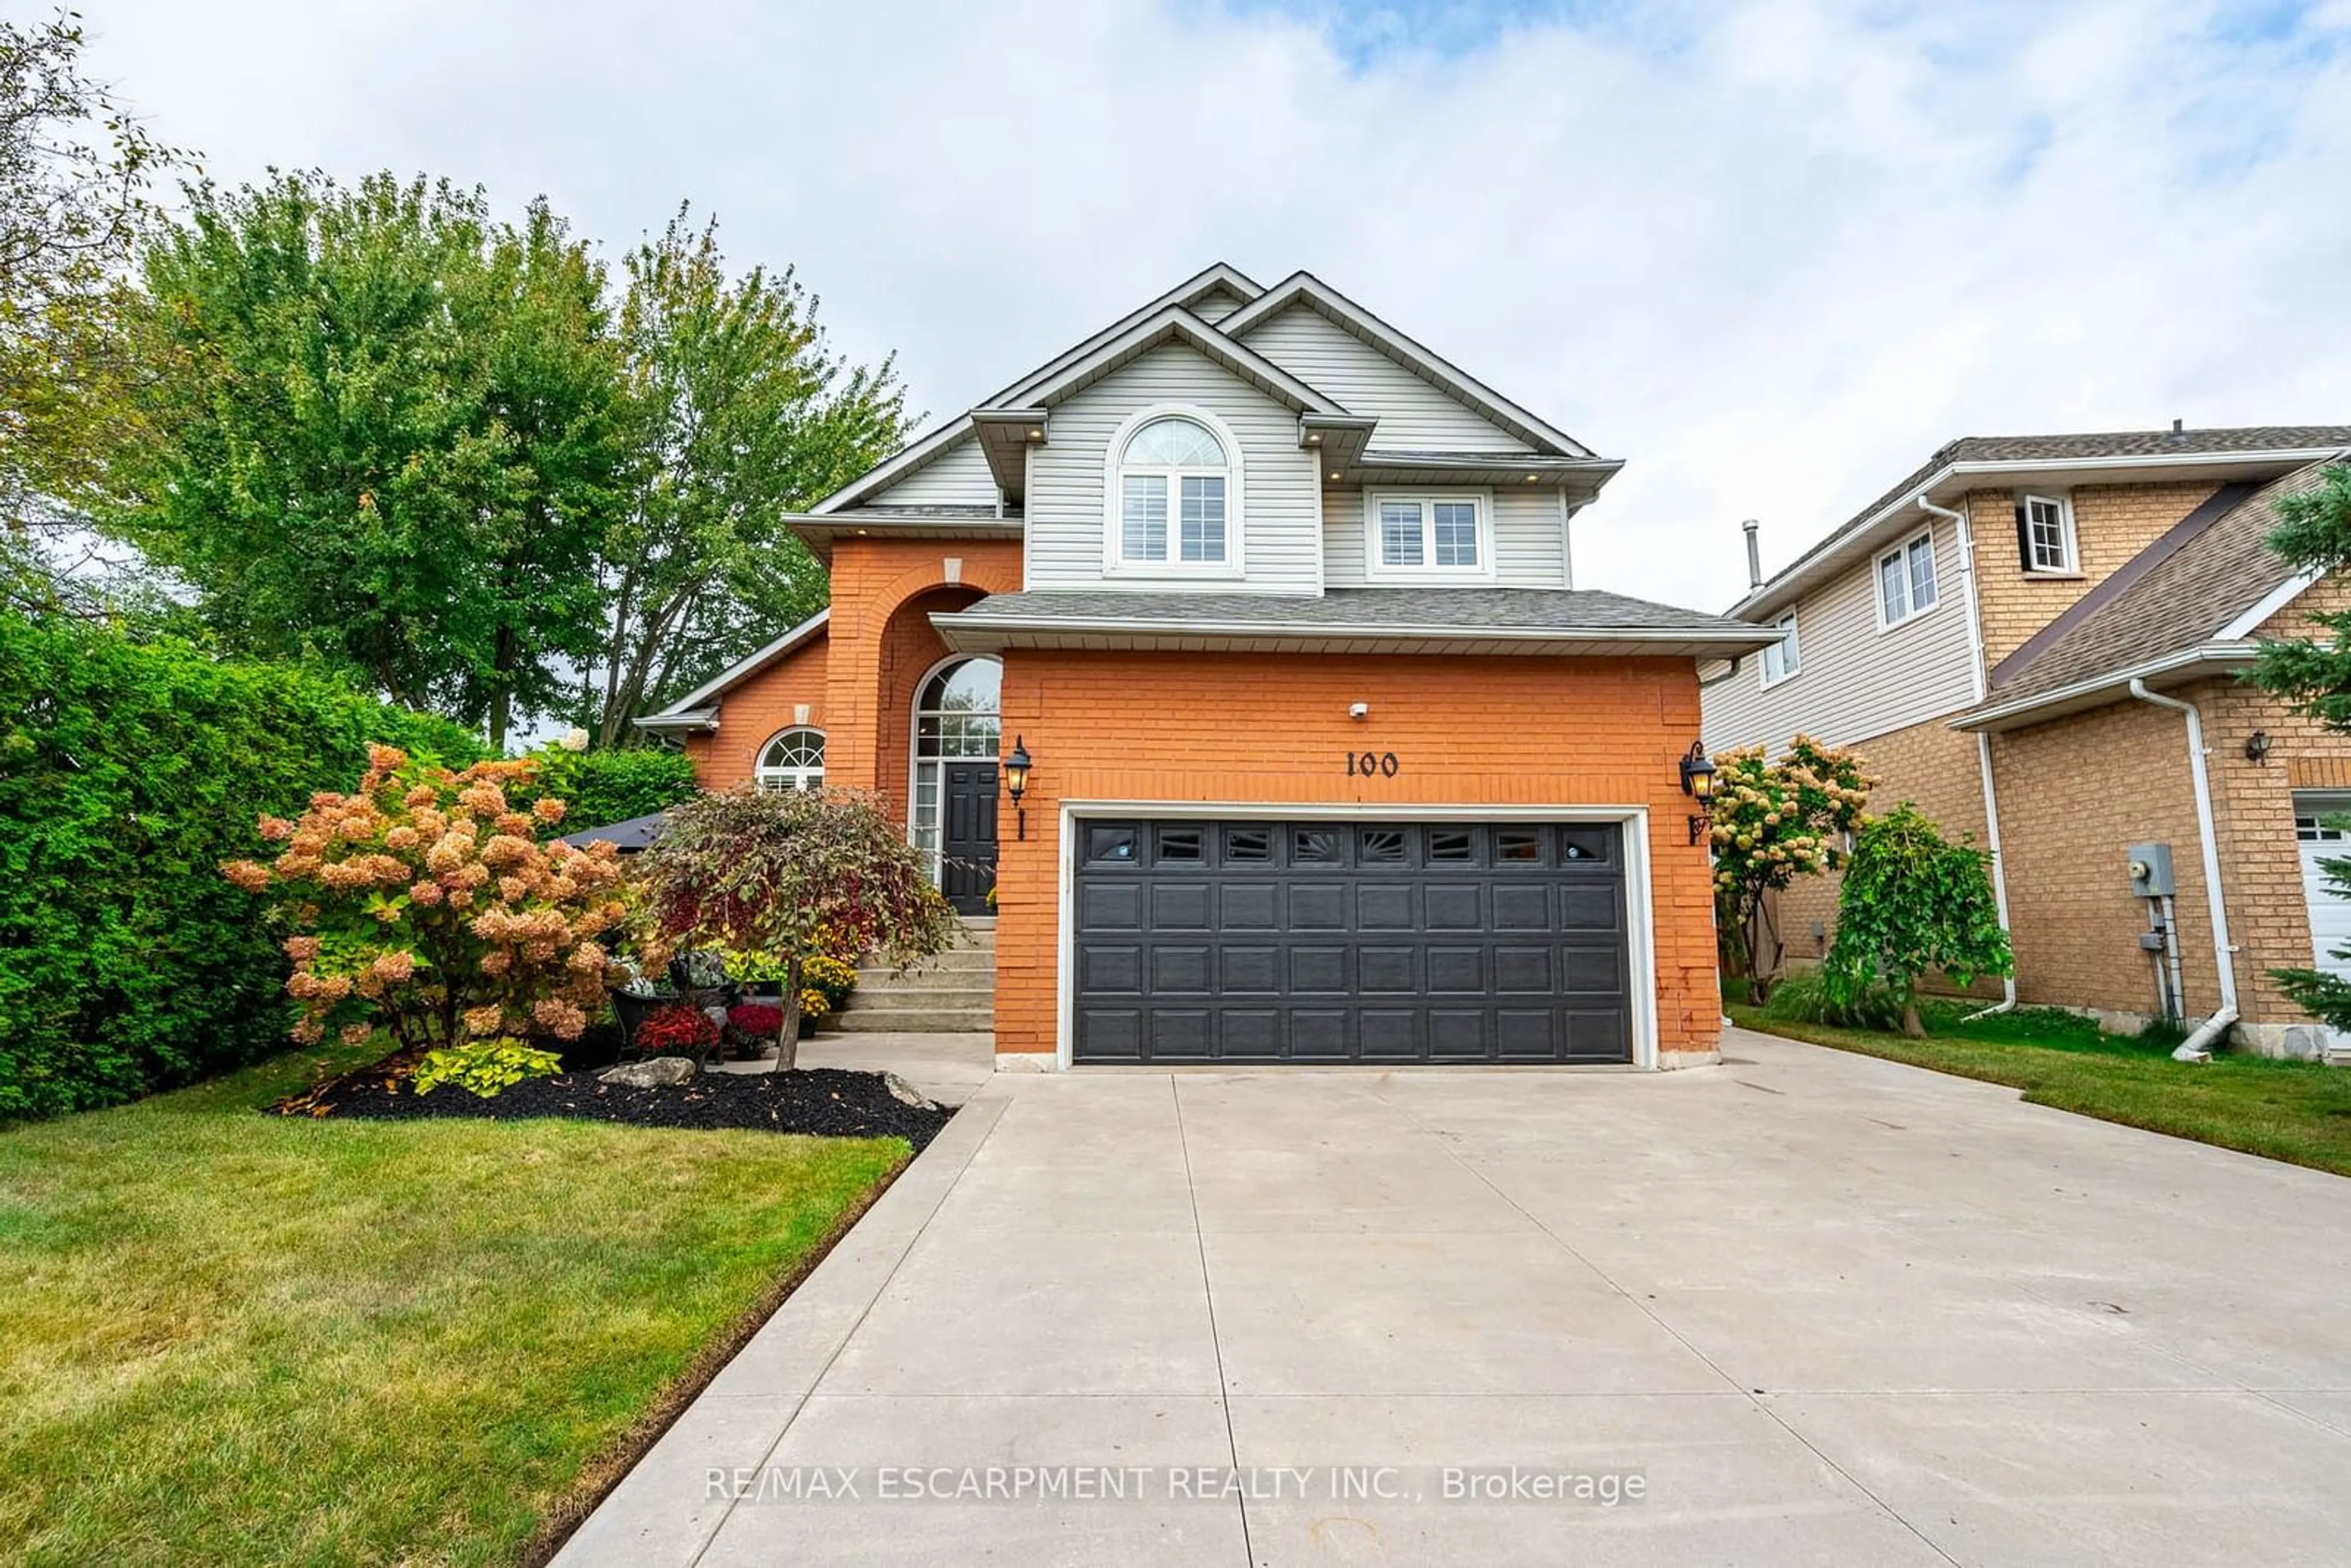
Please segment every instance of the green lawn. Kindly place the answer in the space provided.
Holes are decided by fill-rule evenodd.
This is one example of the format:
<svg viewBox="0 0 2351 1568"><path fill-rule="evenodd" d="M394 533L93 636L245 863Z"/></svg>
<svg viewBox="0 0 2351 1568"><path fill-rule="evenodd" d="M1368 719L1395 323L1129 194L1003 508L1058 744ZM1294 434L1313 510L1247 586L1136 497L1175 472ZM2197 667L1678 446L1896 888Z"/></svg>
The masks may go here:
<svg viewBox="0 0 2351 1568"><path fill-rule="evenodd" d="M807 1259L909 1155L905 1143L670 1132L559 1122L331 1123L265 1117L252 1110L307 1079L319 1058L296 1058L122 1109L0 1132L0 1562L504 1563L522 1556L632 1451L649 1416L713 1364Z"/></svg>
<svg viewBox="0 0 2351 1568"><path fill-rule="evenodd" d="M2032 1103L2351 1176L2351 1071L2226 1053L2200 1065L2170 1061L2167 1047L2097 1033L2094 1025L2038 1011L1960 1024L1959 1009L1938 1003L1927 1009L1930 1039L1912 1040L1894 1032L1832 1027L1768 1017L1762 1009L1734 1005L1727 1010L1743 1027L2022 1089Z"/></svg>

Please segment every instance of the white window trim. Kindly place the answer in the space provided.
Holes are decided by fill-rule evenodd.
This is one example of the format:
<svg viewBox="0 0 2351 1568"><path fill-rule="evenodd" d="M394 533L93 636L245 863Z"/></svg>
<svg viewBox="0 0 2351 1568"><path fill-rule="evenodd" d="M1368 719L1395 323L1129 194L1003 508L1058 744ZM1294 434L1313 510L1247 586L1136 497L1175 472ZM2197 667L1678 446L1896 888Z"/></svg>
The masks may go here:
<svg viewBox="0 0 2351 1568"><path fill-rule="evenodd" d="M1758 654L1758 667L1761 674L1761 685L1762 689L1775 688L1802 674L1802 647L1797 610L1792 607L1770 623L1775 632L1785 625L1788 635L1797 639L1797 664L1792 668L1785 668L1776 676L1770 674L1770 665L1766 655L1772 650L1767 649ZM1784 636L1773 648L1784 648L1786 641Z"/></svg>
<svg viewBox="0 0 2351 1568"><path fill-rule="evenodd" d="M1877 620L1877 629L1881 633L1908 626L1942 607L1949 596L1943 591L1941 562L1935 558L1934 530L1930 527L1903 539L1900 543L1872 557L1870 590ZM1907 555L1911 547L1925 540L1933 567L1936 596L1935 602L1922 609L1910 605ZM1904 557L1906 612L1900 618L1888 620L1881 570L1888 558Z"/></svg>
<svg viewBox="0 0 2351 1568"><path fill-rule="evenodd" d="M804 776L812 770L816 774L815 784L819 789L824 785L829 763L829 748L825 730L813 725L793 724L777 732L763 742L755 754L754 782L758 789L782 788L781 780L789 777L792 781L789 787L796 790L808 788ZM802 733L813 735L826 758L814 769L798 768L769 769L765 760L770 750L789 737Z"/></svg>
<svg viewBox="0 0 2351 1568"><path fill-rule="evenodd" d="M1194 404L1155 403L1135 412L1115 430L1106 448L1103 481L1103 559L1105 576L1165 579L1238 579L1244 576L1245 460L1241 444L1229 426L1212 412ZM1123 454L1132 436L1149 422L1169 416L1188 419L1207 428L1223 446L1227 457L1225 510L1225 560L1213 562L1186 562L1179 559L1129 561L1123 554ZM1168 504L1168 539L1171 554L1180 550L1180 497L1177 486L1171 485Z"/></svg>
<svg viewBox="0 0 2351 1568"><path fill-rule="evenodd" d="M2033 577L2067 579L2082 577L2074 515L2070 496L2025 492L2020 494L2017 504L2025 510L2027 521L2026 536L2029 546L2031 508L2035 502L2056 506L2059 513L2064 563L2058 567L2028 566L2025 574Z"/></svg>
<svg viewBox="0 0 2351 1568"><path fill-rule="evenodd" d="M1491 489L1435 489L1393 488L1365 490L1363 497L1365 580L1433 583L1494 580L1496 574L1494 553L1494 500ZM1448 567L1435 565L1435 504L1473 502L1476 507L1479 563L1476 567ZM1412 566L1384 565L1381 547L1380 509L1383 502L1410 501L1422 506L1423 564Z"/></svg>

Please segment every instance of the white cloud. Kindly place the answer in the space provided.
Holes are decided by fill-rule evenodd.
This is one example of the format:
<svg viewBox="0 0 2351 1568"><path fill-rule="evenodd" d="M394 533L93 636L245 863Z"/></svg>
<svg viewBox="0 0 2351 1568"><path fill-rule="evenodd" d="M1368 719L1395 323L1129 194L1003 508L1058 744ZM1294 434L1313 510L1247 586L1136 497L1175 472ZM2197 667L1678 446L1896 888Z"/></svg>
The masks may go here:
<svg viewBox="0 0 2351 1568"><path fill-rule="evenodd" d="M2351 364L2336 324L2351 246L2351 12L2189 3L1951 5L1907 18L1870 5L1768 0L1499 20L1483 38L1418 47L1409 5L1365 31L1344 10L1231 12L1193 0L987 5L642 4L331 5L292 0L85 0L98 62L169 138L202 148L215 176L249 179L266 164L432 172L485 183L508 206L539 192L615 252L688 197L720 213L735 258L799 265L844 349L863 358L896 350L918 407L953 413L1137 301L1216 257L1270 279L1302 265L1628 466L1578 527L1578 573L1587 584L1712 607L1742 585L1738 519L1763 517L1767 561L1783 561L1957 434L2351 419Z"/></svg>

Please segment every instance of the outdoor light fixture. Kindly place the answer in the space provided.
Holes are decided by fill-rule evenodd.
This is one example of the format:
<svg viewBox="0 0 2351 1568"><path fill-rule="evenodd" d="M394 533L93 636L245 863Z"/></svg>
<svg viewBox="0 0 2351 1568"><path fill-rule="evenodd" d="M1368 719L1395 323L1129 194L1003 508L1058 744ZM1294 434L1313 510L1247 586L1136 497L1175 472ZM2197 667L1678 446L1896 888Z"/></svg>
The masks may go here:
<svg viewBox="0 0 2351 1568"><path fill-rule="evenodd" d="M1014 749L1003 760L1003 773L1008 793L1016 810L1016 837L1025 841L1025 810L1021 804L1028 787L1033 761L1025 747L1025 737L1017 735Z"/></svg>
<svg viewBox="0 0 2351 1568"><path fill-rule="evenodd" d="M1679 758L1680 783L1684 791L1699 804L1701 810L1687 817L1689 842L1695 846L1701 841L1709 824L1707 810L1714 798L1717 779L1716 769L1703 749L1702 742L1694 741L1690 749Z"/></svg>
<svg viewBox="0 0 2351 1568"><path fill-rule="evenodd" d="M2271 747L2271 738L2265 730L2256 729L2247 738L2244 745L2244 754L2247 759L2258 765L2264 765Z"/></svg>

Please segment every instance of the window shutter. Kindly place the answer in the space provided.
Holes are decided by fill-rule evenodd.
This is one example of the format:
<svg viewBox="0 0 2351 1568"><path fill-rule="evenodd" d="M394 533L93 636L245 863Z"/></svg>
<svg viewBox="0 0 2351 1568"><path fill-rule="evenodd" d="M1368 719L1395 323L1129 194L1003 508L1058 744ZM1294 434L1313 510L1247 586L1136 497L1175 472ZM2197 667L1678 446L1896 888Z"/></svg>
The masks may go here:
<svg viewBox="0 0 2351 1568"><path fill-rule="evenodd" d="M2021 569L2029 573L2035 570L2027 506L2021 498L2015 505L2014 512Z"/></svg>

